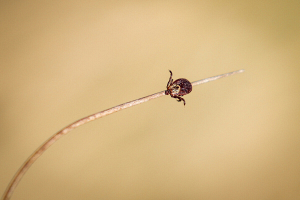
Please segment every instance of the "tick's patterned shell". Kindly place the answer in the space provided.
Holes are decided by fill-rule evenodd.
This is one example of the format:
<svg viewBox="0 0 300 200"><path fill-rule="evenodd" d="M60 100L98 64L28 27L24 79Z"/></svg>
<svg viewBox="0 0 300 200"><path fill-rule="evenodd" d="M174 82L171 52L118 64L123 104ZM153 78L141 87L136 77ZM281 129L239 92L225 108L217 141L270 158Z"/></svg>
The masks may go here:
<svg viewBox="0 0 300 200"><path fill-rule="evenodd" d="M192 85L187 79L181 78L176 80L175 80L169 88L169 89L173 96L174 95L179 96L183 96L191 92L192 90Z"/></svg>

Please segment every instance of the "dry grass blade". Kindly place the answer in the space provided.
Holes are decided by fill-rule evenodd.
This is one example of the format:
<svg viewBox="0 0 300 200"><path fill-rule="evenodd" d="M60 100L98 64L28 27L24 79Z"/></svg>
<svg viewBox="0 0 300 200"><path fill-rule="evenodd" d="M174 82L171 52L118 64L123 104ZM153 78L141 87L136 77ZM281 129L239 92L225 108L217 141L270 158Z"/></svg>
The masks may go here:
<svg viewBox="0 0 300 200"><path fill-rule="evenodd" d="M148 101L165 95L165 90L157 93L135 100L125 103L91 115L83 118L67 126L55 134L42 144L23 164L19 169L7 187L6 191L3 195L2 200L9 200L11 197L16 187L24 175L30 167L49 147L64 135L66 134L75 128L94 120L108 115L116 112ZM215 80L235 74L244 72L244 70L239 70L237 71L231 72L208 78L193 82L192 81L192 85L194 86Z"/></svg>

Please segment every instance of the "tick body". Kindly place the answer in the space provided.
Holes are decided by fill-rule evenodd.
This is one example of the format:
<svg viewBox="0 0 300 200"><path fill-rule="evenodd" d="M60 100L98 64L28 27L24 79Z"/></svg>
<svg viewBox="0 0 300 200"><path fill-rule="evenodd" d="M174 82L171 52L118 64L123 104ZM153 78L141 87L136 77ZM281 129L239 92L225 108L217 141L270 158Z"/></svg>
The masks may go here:
<svg viewBox="0 0 300 200"><path fill-rule="evenodd" d="M173 98L176 98L178 102L183 101L185 106L185 104L186 104L184 99L180 96L183 96L190 93L192 90L192 84L186 79L182 78L178 79L173 82L172 76L172 72L173 71L169 70L170 74L170 77L167 85L167 89L165 92L166 96L167 95L171 94L169 95Z"/></svg>

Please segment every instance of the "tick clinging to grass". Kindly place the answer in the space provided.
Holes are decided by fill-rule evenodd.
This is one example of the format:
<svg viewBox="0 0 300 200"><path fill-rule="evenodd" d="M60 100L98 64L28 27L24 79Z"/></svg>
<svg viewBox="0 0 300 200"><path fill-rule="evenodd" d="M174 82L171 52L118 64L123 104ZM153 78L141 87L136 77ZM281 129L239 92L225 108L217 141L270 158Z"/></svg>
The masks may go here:
<svg viewBox="0 0 300 200"><path fill-rule="evenodd" d="M172 76L172 72L173 71L169 70L170 74L170 77L167 85L167 89L165 92L166 96L167 95L171 94L169 95L173 98L176 98L178 102L183 101L185 106L185 104L186 104L184 99L180 96L183 96L190 93L192 90L192 84L186 79L182 78L178 79L173 82Z"/></svg>

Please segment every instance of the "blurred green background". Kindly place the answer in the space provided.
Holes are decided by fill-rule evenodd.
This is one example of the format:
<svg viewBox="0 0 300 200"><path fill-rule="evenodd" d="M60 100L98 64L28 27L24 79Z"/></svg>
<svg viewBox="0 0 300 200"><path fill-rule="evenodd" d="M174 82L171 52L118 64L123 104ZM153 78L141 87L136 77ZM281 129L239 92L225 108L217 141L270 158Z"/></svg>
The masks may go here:
<svg viewBox="0 0 300 200"><path fill-rule="evenodd" d="M246 69L244 73L194 87L192 93L185 96L186 106L167 96L128 109L79 127L57 142L37 160L24 177L16 189L12 199L48 200L53 199L71 200L82 199L212 199L300 199L300 103L299 87L300 65L300 0L288 1L91 1L1 1L0 6L0 118L0 191L1 195L16 171L32 152L52 135L67 125L83 117L128 101L164 90L169 77L169 69L173 71L174 78L186 78L191 81L197 80L240 69Z"/></svg>

